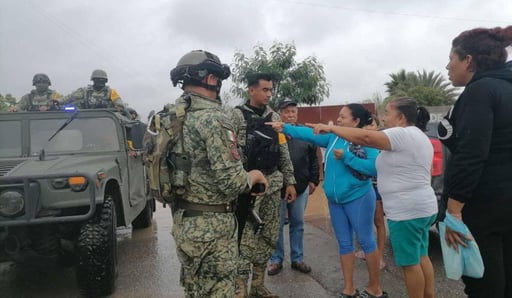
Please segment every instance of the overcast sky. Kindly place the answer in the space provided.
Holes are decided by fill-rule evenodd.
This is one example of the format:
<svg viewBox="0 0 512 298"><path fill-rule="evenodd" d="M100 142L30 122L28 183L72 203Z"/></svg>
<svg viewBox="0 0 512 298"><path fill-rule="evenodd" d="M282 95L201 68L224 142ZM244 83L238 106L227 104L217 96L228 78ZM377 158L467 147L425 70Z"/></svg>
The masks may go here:
<svg viewBox="0 0 512 298"><path fill-rule="evenodd" d="M298 59L313 55L324 65L331 95L321 104L326 105L362 101L377 93L385 97L384 83L389 80L389 74L404 69L410 71L423 70L440 72L446 77L446 65L452 39L462 31L476 27L502 27L512 24L512 0L428 0L359 1L313 0L294 1L246 0L153 0L149 1L115 0L0 0L0 94L10 93L19 98L32 89L31 80L35 73L43 72L50 76L53 88L65 95L88 84L92 70L102 68L108 73L110 86L116 89L126 103L137 109L143 117L152 109L160 110L165 103L174 101L181 91L170 84L169 73L181 56L192 49L205 49L218 55L223 63L231 64L235 50L251 55L254 45L270 46L274 41L296 43ZM229 79L223 90L229 90Z"/></svg>

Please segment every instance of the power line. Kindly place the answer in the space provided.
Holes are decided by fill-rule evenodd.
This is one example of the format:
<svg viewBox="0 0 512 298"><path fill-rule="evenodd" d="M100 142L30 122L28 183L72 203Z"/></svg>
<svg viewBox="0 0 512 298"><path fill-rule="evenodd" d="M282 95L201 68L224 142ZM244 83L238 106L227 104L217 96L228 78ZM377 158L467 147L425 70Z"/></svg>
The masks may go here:
<svg viewBox="0 0 512 298"><path fill-rule="evenodd" d="M458 17L442 16L437 16L420 14L410 13L405 13L389 11L383 11L360 8L345 7L333 4L320 3L316 2L299 1L293 0L270 0L270 1L282 3L285 2L293 4L316 7L321 7L352 12L358 12L371 14L392 15L398 16L419 18L432 19L452 21L469 22L481 23L500 24L507 25L511 23L511 19L507 21L503 20L477 19L463 18Z"/></svg>

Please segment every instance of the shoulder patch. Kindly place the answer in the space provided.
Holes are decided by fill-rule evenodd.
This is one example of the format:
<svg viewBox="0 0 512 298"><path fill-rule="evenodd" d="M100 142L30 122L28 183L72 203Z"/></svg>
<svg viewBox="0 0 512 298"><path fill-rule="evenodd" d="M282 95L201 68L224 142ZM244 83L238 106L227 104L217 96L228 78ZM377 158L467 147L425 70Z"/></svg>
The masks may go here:
<svg viewBox="0 0 512 298"><path fill-rule="evenodd" d="M111 101L115 101L119 99L120 97L116 90L115 89L111 89L111 92L110 97Z"/></svg>
<svg viewBox="0 0 512 298"><path fill-rule="evenodd" d="M281 145L287 142L286 137L283 133L279 133L278 136L279 140L279 144Z"/></svg>
<svg viewBox="0 0 512 298"><path fill-rule="evenodd" d="M237 143L236 135L234 131L231 123L228 118L223 116L225 115L221 115L219 121L222 127L225 140L228 146L231 156L234 160L240 160L241 158L239 150Z"/></svg>
<svg viewBox="0 0 512 298"><path fill-rule="evenodd" d="M56 100L62 98L62 95L59 93L55 91L55 92L52 93L52 97L50 97L54 100Z"/></svg>

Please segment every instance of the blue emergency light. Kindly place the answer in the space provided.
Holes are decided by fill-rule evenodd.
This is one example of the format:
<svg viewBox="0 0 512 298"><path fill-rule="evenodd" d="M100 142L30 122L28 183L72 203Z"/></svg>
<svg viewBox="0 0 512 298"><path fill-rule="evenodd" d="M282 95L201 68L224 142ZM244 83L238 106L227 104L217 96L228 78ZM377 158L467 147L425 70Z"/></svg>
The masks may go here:
<svg viewBox="0 0 512 298"><path fill-rule="evenodd" d="M65 105L64 107L64 111L69 112L74 112L76 109L77 108L73 105Z"/></svg>

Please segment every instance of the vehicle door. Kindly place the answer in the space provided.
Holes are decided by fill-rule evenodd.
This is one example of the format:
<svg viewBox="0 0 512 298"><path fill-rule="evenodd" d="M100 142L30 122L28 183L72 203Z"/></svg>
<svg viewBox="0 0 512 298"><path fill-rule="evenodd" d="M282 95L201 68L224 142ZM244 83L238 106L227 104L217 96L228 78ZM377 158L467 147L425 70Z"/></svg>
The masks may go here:
<svg viewBox="0 0 512 298"><path fill-rule="evenodd" d="M134 121L126 124L126 134L128 145L128 171L130 204L133 206L139 204L139 202L147 200L148 191L146 178L146 174L143 157L143 136L147 125L139 121Z"/></svg>

